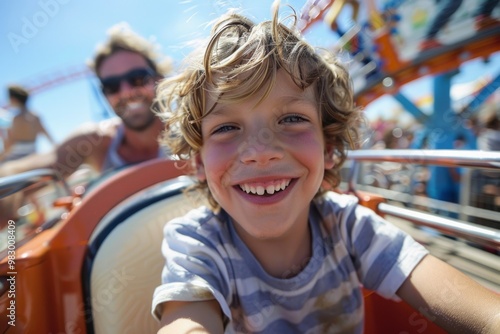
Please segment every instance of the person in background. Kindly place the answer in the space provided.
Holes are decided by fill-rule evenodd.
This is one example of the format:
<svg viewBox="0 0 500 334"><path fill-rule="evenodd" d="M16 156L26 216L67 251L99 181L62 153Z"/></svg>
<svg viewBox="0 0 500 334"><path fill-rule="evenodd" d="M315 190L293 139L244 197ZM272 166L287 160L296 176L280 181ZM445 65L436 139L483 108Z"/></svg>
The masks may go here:
<svg viewBox="0 0 500 334"><path fill-rule="evenodd" d="M162 279L153 296L152 313L161 323L161 333L363 333L364 315L362 286L391 299L403 299L417 310L425 310L431 320L451 333L498 333L500 329L500 296L491 292L454 268L429 254L423 246L366 207L359 205L356 197L331 191L340 183L340 169L346 158L348 148L359 149L362 136L359 129L363 121L361 110L354 105L352 84L348 72L337 58L319 53L296 34L294 28L279 23L277 7L272 20L257 24L235 12L224 15L214 24L208 44L188 59L186 70L161 82L158 88L158 99L169 130L165 138L174 156L194 162L198 188L206 195L207 204L165 224L162 251L166 259ZM450 283L461 298L443 298L442 292L450 289Z"/></svg>
<svg viewBox="0 0 500 334"><path fill-rule="evenodd" d="M102 93L117 117L95 123L84 124L60 143L50 152L39 154L32 154L20 159L6 162L0 165L0 178L40 168L53 168L62 178L67 178L82 166L90 167L93 175L98 176L104 172L152 159L168 157L168 151L159 145L159 137L164 127L163 122L154 114L155 83L171 71L171 59L156 52L156 46L137 34L127 25L119 24L110 28L107 41L99 47L89 65L99 80ZM19 192L6 198L0 199L0 219L5 222L19 217L17 211L25 200L30 201L31 195Z"/></svg>
<svg viewBox="0 0 500 334"><path fill-rule="evenodd" d="M4 150L0 154L0 163L18 159L36 153L36 140L39 135L45 135L48 140L55 146L55 142L44 126L39 116L38 116L28 109L27 105L30 94L24 87L17 85L10 85L8 88L9 104L15 111L11 126L7 131L7 134L4 139Z"/></svg>
<svg viewBox="0 0 500 334"><path fill-rule="evenodd" d="M120 24L110 28L108 40L98 48L90 65L100 82L101 90L117 117L97 123L83 125L58 145L51 153L32 155L0 166L0 177L38 168L53 168L63 177L69 176L85 163L99 173L112 169L160 157L167 157L168 153L160 146L158 140L164 124L153 112L153 101L155 97L155 83L171 71L171 59L157 54L155 45L132 31L128 25Z"/></svg>

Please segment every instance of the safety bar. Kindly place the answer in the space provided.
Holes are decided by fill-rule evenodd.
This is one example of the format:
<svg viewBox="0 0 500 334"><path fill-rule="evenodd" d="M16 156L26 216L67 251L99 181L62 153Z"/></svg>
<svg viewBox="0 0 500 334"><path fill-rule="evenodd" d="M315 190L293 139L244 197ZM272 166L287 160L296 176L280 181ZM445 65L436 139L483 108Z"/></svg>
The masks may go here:
<svg viewBox="0 0 500 334"><path fill-rule="evenodd" d="M500 169L500 152L472 150L432 150L410 149L397 149L395 150L388 149L384 150L364 150L348 151L347 160L352 160L355 164L349 169L348 183L349 191L354 191L355 187L355 180L359 171L359 167L357 162L395 162L422 165L435 165L453 167L463 167L493 169Z"/></svg>
<svg viewBox="0 0 500 334"><path fill-rule="evenodd" d="M42 182L55 181L61 184L63 188L67 195L71 195L71 191L70 188L64 179L62 179L60 175L51 169L37 169L35 170L29 171L13 175L0 178L0 199L1 199L19 191L23 190L34 185Z"/></svg>
<svg viewBox="0 0 500 334"><path fill-rule="evenodd" d="M365 150L349 151L347 159L354 162L349 171L349 178L348 183L349 191L355 193L356 186L355 182L359 168L359 162L392 162L423 165L433 165L455 167L463 167L500 170L500 152L496 152L472 150L411 150ZM461 237L481 244L500 249L500 231L495 229L468 222L443 217L415 210L403 208L385 203L380 203L377 209L382 213L408 220L418 225L426 226L434 229L457 237Z"/></svg>
<svg viewBox="0 0 500 334"><path fill-rule="evenodd" d="M393 150L388 149L384 150L357 150L348 152L348 160L370 162L395 162L416 164L423 165L435 165L457 167L486 168L491 169L500 169L500 152L472 150L442 150L398 149Z"/></svg>
<svg viewBox="0 0 500 334"><path fill-rule="evenodd" d="M404 208L384 203L380 203L378 206L378 210L382 213L411 221L416 224L426 226L454 236L460 237L486 245L500 250L500 231L495 229L482 226L473 223L456 220L435 215Z"/></svg>

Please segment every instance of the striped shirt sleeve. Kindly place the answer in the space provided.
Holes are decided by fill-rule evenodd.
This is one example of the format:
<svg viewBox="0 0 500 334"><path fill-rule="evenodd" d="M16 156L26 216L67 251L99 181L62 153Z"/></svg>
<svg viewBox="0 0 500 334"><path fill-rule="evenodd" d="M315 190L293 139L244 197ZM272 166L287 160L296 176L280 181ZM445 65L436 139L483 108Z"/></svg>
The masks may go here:
<svg viewBox="0 0 500 334"><path fill-rule="evenodd" d="M162 284L156 288L153 297L153 316L159 320L161 315L161 304L170 301L201 301L215 299L219 302L227 320L232 316L224 296L229 288L227 274L219 269L227 267L219 251L224 251L219 247L206 247L213 244L210 233L213 229L205 228L201 234L199 224L215 224L213 216L203 216L196 210L183 217L175 219L167 224L164 229L164 240L162 246L162 252L166 261L162 274Z"/></svg>
<svg viewBox="0 0 500 334"><path fill-rule="evenodd" d="M347 247L357 271L360 280L365 288L375 291L383 297L395 300L400 300L396 292L401 285L428 252L422 245L415 241L412 237L378 215L371 210L358 204L357 200L354 196L333 194L333 204L338 231Z"/></svg>

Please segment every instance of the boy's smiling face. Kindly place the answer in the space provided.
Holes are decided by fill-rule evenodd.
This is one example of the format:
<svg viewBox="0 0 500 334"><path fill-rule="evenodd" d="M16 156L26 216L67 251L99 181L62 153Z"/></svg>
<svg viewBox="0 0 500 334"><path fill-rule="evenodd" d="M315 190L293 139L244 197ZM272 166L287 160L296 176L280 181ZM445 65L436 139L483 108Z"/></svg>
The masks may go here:
<svg viewBox="0 0 500 334"><path fill-rule="evenodd" d="M202 122L203 145L197 158L199 179L206 179L212 195L219 204L235 220L237 232L247 242L254 238L261 240L268 240L276 238L286 238L302 230L307 224L310 202L317 192L323 180L324 170L333 167L332 157L327 156L317 104L312 87L303 91L295 85L290 76L281 69L277 75L277 81L270 93L264 100L258 103L262 93L241 103L218 105Z"/></svg>

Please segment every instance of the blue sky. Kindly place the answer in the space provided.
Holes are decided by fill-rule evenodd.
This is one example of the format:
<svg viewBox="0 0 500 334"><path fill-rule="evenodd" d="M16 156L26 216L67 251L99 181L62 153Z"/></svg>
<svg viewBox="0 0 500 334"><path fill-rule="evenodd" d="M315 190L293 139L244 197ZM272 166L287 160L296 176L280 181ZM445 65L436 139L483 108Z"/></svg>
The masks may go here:
<svg viewBox="0 0 500 334"><path fill-rule="evenodd" d="M113 0L109 1L101 0L25 0L21 1L5 0L0 2L0 86L0 106L4 106L7 102L5 87L11 83L27 84L47 80L83 67L86 61L91 58L97 44L105 40L107 29L116 23L126 22L140 35L155 40L161 47L161 52L171 56L176 64L191 50L188 42L194 39L206 37L209 31L207 24L229 8L236 7L258 21L270 18L272 0L266 0ZM33 96L29 106L41 116L47 128L57 141L63 140L70 132L83 123L102 119L104 114L102 105L98 103L95 92L92 88L91 79L85 78L61 85ZM312 45L329 47L335 43L336 38L320 21L304 35ZM383 99L372 107L373 113L393 107L391 99ZM281 3L289 3L298 11L306 0L282 0ZM495 66L493 72L500 72L500 58L497 54L489 66ZM38 142L39 150L46 151L49 147L45 139ZM482 63L472 66L472 73L477 73L479 68L484 71ZM428 80L414 83L420 87L428 86ZM468 81L468 76L462 74L457 80ZM409 94L416 91L410 85ZM423 94L424 90L419 88L418 91Z"/></svg>

